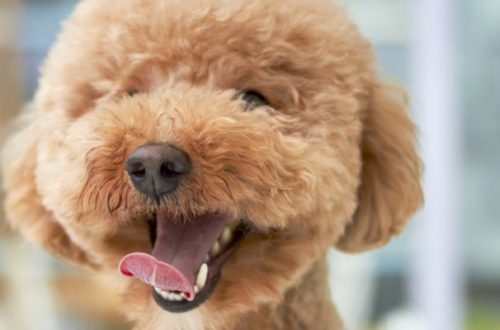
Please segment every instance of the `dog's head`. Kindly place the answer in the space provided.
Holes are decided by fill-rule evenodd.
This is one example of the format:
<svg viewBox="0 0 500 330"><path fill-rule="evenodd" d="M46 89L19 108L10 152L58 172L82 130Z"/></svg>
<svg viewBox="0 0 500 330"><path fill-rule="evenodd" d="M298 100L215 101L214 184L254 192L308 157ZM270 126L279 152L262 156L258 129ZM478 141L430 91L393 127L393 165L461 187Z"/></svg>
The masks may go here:
<svg viewBox="0 0 500 330"><path fill-rule="evenodd" d="M380 246L397 233L421 202L420 167L414 148L414 128L405 111L406 100L398 89L382 83L375 74L371 48L337 6L321 1L155 1L131 0L117 2L83 1L67 23L42 72L41 84L27 126L8 143L4 157L4 176L8 192L7 209L11 223L27 236L58 256L76 264L99 269L119 269L123 275L137 277L136 290L147 292L149 299L168 311L186 311L204 304L223 309L252 308L261 303L276 301L332 244L352 252Z"/></svg>

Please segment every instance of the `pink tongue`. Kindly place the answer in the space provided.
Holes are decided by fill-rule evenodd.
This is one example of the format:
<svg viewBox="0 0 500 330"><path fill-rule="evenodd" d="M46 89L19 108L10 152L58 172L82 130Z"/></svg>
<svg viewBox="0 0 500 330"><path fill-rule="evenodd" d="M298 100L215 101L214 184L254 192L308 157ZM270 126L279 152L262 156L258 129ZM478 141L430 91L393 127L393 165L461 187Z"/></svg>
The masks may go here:
<svg viewBox="0 0 500 330"><path fill-rule="evenodd" d="M129 254L122 259L119 266L121 273L126 276L134 276L140 279L144 282L159 288L174 291L178 291L183 293L184 297L190 301L194 299L194 294L193 287L188 279L174 267L166 263L157 260L151 255L144 253L137 252Z"/></svg>
<svg viewBox="0 0 500 330"><path fill-rule="evenodd" d="M185 222L175 221L163 213L159 213L157 217L156 239L153 249L152 255L136 252L127 255L120 261L119 268L121 273L126 276L134 276L146 283L164 290L180 292L190 301L194 299L194 287L196 275L211 247L221 234L227 221L227 216L210 214L196 217Z"/></svg>

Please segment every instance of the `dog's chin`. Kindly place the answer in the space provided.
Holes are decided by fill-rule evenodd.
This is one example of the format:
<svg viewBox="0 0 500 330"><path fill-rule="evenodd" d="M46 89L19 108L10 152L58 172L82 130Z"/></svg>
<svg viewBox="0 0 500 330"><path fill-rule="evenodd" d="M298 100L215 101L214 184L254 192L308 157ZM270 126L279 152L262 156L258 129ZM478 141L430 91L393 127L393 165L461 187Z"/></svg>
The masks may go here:
<svg viewBox="0 0 500 330"><path fill-rule="evenodd" d="M227 216L219 214L206 214L187 219L175 219L168 215L156 213L149 221L149 230L152 247L151 254L137 252L129 254L122 259L119 267L123 275L136 277L150 286L153 298L157 305L168 312L179 313L190 311L200 306L208 299L217 287L220 277L221 270L226 262L249 231L248 221L238 220L230 220Z"/></svg>

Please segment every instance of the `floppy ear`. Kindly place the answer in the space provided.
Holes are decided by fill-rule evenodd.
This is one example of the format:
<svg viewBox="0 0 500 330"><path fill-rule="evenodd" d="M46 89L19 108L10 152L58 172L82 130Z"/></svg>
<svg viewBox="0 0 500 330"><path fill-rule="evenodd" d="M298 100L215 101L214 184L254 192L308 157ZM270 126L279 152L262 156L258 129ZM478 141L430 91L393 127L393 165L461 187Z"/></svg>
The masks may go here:
<svg viewBox="0 0 500 330"><path fill-rule="evenodd" d="M73 242L61 225L53 219L52 214L43 205L35 183L35 170L36 166L38 133L42 129L35 123L31 123L8 140L2 151L2 168L3 184L6 191L5 210L9 224L31 242L41 246L57 257L75 265L94 269L98 267L87 254Z"/></svg>
<svg viewBox="0 0 500 330"><path fill-rule="evenodd" d="M423 201L422 191L420 186L421 164L416 152L415 128L406 111L407 103L406 95L400 88L380 82L375 88L363 122L363 129L361 146L362 152L362 166L361 181L358 193L358 206L351 223L347 227L344 234L337 243L337 247L343 250L353 252L368 250L385 244L393 235L398 234L406 222L421 205Z"/></svg>

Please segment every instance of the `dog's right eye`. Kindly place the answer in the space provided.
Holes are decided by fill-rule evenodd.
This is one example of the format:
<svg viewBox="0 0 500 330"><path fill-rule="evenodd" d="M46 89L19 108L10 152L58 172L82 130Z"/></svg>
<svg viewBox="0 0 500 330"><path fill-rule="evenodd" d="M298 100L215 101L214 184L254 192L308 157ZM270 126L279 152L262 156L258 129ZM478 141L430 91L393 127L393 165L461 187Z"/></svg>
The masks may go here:
<svg viewBox="0 0 500 330"><path fill-rule="evenodd" d="M127 90L127 94L132 97L133 96L139 93L139 90L135 88L131 88Z"/></svg>
<svg viewBox="0 0 500 330"><path fill-rule="evenodd" d="M270 104L266 97L264 96L260 93L254 90L245 90L241 92L241 97L247 104L247 105L244 110L251 110L257 107L270 105Z"/></svg>

